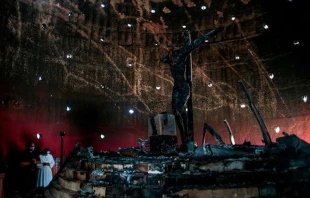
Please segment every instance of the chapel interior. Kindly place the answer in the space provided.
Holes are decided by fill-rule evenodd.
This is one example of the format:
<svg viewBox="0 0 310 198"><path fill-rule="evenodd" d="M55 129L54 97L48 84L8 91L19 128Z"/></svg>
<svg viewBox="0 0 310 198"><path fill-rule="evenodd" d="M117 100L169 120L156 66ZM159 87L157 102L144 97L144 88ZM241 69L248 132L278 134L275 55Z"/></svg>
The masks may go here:
<svg viewBox="0 0 310 198"><path fill-rule="evenodd" d="M192 77L191 92L194 142L196 146L217 145L217 139L208 133L204 135L206 123L213 127L228 146L231 141L226 125L227 121L233 132L235 144L248 146L243 152L257 153L256 147L265 149L266 141L262 135L262 122L272 142L283 143L277 138L290 137L298 138L298 143L287 147L299 150L285 164L285 169L282 161L289 150L281 151L281 156L274 157L276 151L268 152L268 159L281 161L276 167L287 172L293 169L301 172L283 176L283 181L294 179L308 183L309 167L310 118L310 71L308 55L309 33L308 9L303 0L216 0L29 0L1 0L0 8L0 171L3 176L0 187L0 198L12 197L12 187L4 184L13 180L7 174L15 168L21 152L27 149L27 143L34 142L38 151L48 147L57 162L53 170L54 181L64 185L47 193L38 196L71 197L149 197L168 197L231 197L226 194L241 186L247 193L236 193L234 197L298 197L307 192L306 188L296 190L297 183L283 185L287 192L260 183L249 187L234 179L227 177L226 190L220 191L221 187L189 179L196 186L209 186L202 190L194 190L193 186L185 188L189 184L166 179L161 188L171 185L170 195L164 191L148 193L135 190L127 191L122 188L121 193L110 190L104 178L94 179L91 174L83 180L104 181L92 192L83 196L82 185L73 189L78 195L62 189L70 180L59 180L67 168L79 160L79 168L97 169L88 164L97 160L96 155L101 159L114 158L119 157L120 162L129 156L137 160L141 159L137 150L142 147L138 140L145 141L150 138L150 117L163 114L173 115L171 105L174 80L171 75L169 66L161 61L170 49L178 49L184 45L183 32L189 30L192 40L219 27L224 29L191 53ZM263 164L252 159L242 163L242 170L251 166L250 171ZM138 179L130 182L127 176L127 189L136 189ZM181 144L179 129L175 127L176 146ZM243 178L248 182L248 177L258 178L257 172ZM164 160L170 160L174 167L171 152ZM220 160L224 151L219 151L220 159L211 156L212 160ZM258 120L253 108L257 110L262 120ZM245 86L251 100L247 96L240 82ZM268 172L268 180L277 183ZM90 159L83 164L80 156ZM221 170L216 177L221 177L226 174ZM261 159L270 166L264 155ZM147 155L143 155L143 160L150 160ZM87 148L93 148L90 155ZM153 157L160 161L158 154ZM212 161L214 168L218 162ZM291 175L301 175L297 179ZM184 188L176 190L176 185ZM186 157L176 154L180 159ZM154 161L148 161L150 167ZM299 161L301 154L304 161ZM78 144L80 151L75 150ZM263 182L263 175L259 181Z"/></svg>

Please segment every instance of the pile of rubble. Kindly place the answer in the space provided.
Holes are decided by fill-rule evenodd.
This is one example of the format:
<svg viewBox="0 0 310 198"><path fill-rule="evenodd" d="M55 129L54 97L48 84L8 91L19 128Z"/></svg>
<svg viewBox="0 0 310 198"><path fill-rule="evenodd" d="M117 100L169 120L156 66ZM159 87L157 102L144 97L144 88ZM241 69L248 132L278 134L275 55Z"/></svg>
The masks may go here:
<svg viewBox="0 0 310 198"><path fill-rule="evenodd" d="M305 191L304 187L309 181L309 163L310 145L294 135L285 135L277 140L270 148L261 146L241 145L220 146L216 145L206 145L196 148L194 153L175 153L168 155L157 155L135 148L121 149L117 152L107 152L95 153L91 147L84 149L77 144L64 166L59 172L48 188L52 196L65 198L74 197L232 197L265 197L298 196Z"/></svg>

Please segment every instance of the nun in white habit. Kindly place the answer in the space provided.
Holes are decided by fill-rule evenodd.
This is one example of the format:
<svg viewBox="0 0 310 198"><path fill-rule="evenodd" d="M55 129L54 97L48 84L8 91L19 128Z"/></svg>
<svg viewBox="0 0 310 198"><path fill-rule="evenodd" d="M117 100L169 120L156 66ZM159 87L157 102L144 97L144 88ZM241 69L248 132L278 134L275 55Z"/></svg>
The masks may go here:
<svg viewBox="0 0 310 198"><path fill-rule="evenodd" d="M37 182L36 186L39 187L47 187L52 180L53 179L52 170L52 169L55 164L53 156L50 154L50 150L47 148L45 148L42 154L39 155L40 163L39 165L38 163L38 171Z"/></svg>

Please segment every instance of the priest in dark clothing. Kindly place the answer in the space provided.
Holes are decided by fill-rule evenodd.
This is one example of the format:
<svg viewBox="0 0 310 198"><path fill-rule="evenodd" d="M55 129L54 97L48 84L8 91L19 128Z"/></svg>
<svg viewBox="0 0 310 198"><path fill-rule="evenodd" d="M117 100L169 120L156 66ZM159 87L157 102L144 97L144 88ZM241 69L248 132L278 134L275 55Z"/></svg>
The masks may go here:
<svg viewBox="0 0 310 198"><path fill-rule="evenodd" d="M34 144L33 142L29 144L29 146L26 151L23 152L21 157L20 168L21 179L22 183L21 184L22 192L27 192L35 188L36 184L37 172L37 162L39 159L39 153L35 148L35 142Z"/></svg>

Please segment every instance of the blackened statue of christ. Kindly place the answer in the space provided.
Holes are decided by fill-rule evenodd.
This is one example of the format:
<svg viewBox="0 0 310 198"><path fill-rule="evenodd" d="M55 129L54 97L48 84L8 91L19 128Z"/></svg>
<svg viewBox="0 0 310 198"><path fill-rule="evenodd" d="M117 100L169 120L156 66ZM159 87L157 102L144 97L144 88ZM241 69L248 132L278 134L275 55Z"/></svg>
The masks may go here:
<svg viewBox="0 0 310 198"><path fill-rule="evenodd" d="M169 50L168 55L162 58L161 62L169 64L171 73L174 80L174 83L172 97L172 109L175 116L176 122L180 132L182 144L181 147L186 148L189 142L193 141L193 131L188 131L188 116L186 110L186 105L191 94L191 91L189 81L185 77L190 71L186 71L187 62L187 58L191 52L203 44L207 40L215 36L219 32L224 29L221 27L213 30L203 35L192 41L190 35L189 31L183 31L184 45L182 48L174 50Z"/></svg>

